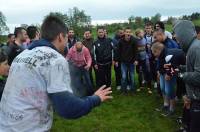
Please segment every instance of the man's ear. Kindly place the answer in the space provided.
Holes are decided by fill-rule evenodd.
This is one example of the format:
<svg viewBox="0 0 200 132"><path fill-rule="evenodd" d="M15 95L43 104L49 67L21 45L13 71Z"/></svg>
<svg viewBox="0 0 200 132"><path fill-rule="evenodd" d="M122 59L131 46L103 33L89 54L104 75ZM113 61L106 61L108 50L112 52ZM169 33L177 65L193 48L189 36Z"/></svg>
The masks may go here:
<svg viewBox="0 0 200 132"><path fill-rule="evenodd" d="M61 33L57 36L58 38L59 43L61 41L62 41L63 34Z"/></svg>

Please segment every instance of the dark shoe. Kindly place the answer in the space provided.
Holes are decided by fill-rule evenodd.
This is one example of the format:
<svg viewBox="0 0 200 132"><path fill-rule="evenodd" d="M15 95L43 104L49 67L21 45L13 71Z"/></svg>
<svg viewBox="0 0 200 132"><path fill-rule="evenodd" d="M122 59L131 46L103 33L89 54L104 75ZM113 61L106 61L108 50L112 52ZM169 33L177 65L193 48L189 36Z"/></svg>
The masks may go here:
<svg viewBox="0 0 200 132"><path fill-rule="evenodd" d="M182 127L178 128L180 129L175 132L188 132L187 129L181 126Z"/></svg>
<svg viewBox="0 0 200 132"><path fill-rule="evenodd" d="M167 106L163 106L159 108L154 109L156 110L154 111L161 112L165 112L169 110L169 107Z"/></svg>
<svg viewBox="0 0 200 132"><path fill-rule="evenodd" d="M176 120L179 125L182 125L183 123L183 118L182 117L178 117L177 120Z"/></svg>
<svg viewBox="0 0 200 132"><path fill-rule="evenodd" d="M168 111L161 114L161 115L165 117L172 117L173 116L175 112L173 111Z"/></svg>

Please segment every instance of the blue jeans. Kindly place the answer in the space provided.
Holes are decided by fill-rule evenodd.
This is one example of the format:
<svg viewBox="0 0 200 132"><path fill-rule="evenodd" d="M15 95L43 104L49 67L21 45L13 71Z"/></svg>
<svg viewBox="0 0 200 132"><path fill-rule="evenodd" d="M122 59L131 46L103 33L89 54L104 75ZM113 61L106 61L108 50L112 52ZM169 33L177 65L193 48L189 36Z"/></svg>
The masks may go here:
<svg viewBox="0 0 200 132"><path fill-rule="evenodd" d="M165 74L163 75L164 74L160 74L160 86L162 94L164 95L169 99L175 99L176 93L176 76L172 76L171 80L167 81L166 79L165 81Z"/></svg>
<svg viewBox="0 0 200 132"><path fill-rule="evenodd" d="M139 64L140 65L136 66L136 70L138 73L138 77L140 86L142 86L142 82L144 79L147 83L148 88L151 88L151 76L150 67L149 60L147 59L143 60L139 60Z"/></svg>
<svg viewBox="0 0 200 132"><path fill-rule="evenodd" d="M75 66L71 63L69 63L70 74L71 78L71 82L73 93L77 96L82 97L90 95L94 94L93 93L93 88L90 77L89 72L90 71L88 71L82 67L77 67Z"/></svg>
<svg viewBox="0 0 200 132"><path fill-rule="evenodd" d="M127 82L128 78L129 75L130 82L130 86L132 87L130 87L133 92L134 90L134 86L135 88L134 83L134 70L135 72L134 68L134 64L126 63L121 63L121 72L122 76L121 83L121 87L123 92L127 92L127 86L128 80ZM128 71L128 75L127 73Z"/></svg>

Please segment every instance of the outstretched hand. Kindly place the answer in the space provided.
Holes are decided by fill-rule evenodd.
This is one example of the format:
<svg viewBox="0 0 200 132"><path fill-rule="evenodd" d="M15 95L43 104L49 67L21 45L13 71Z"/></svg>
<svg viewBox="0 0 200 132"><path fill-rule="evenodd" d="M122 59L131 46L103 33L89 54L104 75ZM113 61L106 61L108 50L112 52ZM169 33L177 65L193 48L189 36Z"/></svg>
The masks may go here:
<svg viewBox="0 0 200 132"><path fill-rule="evenodd" d="M104 85L98 89L94 94L95 95L99 96L101 100L101 102L103 102L109 99L112 99L114 97L110 96L111 92L112 94L111 87L106 88L106 85Z"/></svg>

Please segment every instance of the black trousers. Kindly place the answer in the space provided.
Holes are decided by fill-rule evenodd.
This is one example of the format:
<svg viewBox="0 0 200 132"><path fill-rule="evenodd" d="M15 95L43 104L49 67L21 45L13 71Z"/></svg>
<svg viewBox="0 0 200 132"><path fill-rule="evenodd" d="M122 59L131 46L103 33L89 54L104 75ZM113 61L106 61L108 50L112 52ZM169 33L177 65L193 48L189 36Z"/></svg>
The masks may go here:
<svg viewBox="0 0 200 132"><path fill-rule="evenodd" d="M176 94L179 99L183 98L182 97L182 94L183 96L186 92L185 84L182 78L178 77L177 78L177 87Z"/></svg>
<svg viewBox="0 0 200 132"><path fill-rule="evenodd" d="M93 66L91 66L89 70L90 79L91 81L93 89L94 87L94 81L92 73Z"/></svg>
<svg viewBox="0 0 200 132"><path fill-rule="evenodd" d="M97 88L101 87L103 85L107 85L105 86L110 87L111 85L111 64L106 64L108 65L98 65L98 69L95 69L96 80L96 84Z"/></svg>
<svg viewBox="0 0 200 132"><path fill-rule="evenodd" d="M116 86L120 86L121 84L121 63L118 63L118 64L117 68L115 65L114 68L115 74Z"/></svg>
<svg viewBox="0 0 200 132"><path fill-rule="evenodd" d="M190 117L190 132L200 132L200 101L193 101L191 102Z"/></svg>
<svg viewBox="0 0 200 132"><path fill-rule="evenodd" d="M187 131L189 132L190 124L190 109L188 109L185 107L183 108L183 112L182 121L183 123L186 128Z"/></svg>

